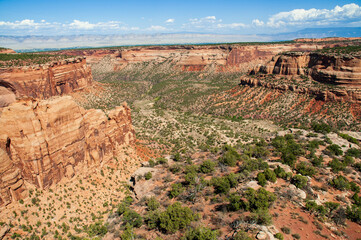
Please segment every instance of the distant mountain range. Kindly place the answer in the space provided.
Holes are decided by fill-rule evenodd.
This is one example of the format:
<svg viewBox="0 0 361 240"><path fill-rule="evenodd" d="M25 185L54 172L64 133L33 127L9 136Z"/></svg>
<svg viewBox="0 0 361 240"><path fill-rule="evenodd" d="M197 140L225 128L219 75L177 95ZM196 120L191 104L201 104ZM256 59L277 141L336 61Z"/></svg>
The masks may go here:
<svg viewBox="0 0 361 240"><path fill-rule="evenodd" d="M290 40L298 38L315 38L336 37L361 37L361 28L359 27L341 27L339 28L308 28L304 29L294 32L277 34L269 35L259 35L262 36L272 36L274 40Z"/></svg>
<svg viewBox="0 0 361 240"><path fill-rule="evenodd" d="M3 47L11 48L17 51L34 51L55 50L67 48L102 47L116 46L139 45L166 44L190 44L213 43L249 42L260 42L275 41L290 40L298 38L313 38L336 37L361 37L361 28L352 28L344 27L342 28L308 28L294 32L274 34L235 35L228 34L222 34L182 33L144 34L110 35L72 35L50 36L14 36L0 35L0 46Z"/></svg>

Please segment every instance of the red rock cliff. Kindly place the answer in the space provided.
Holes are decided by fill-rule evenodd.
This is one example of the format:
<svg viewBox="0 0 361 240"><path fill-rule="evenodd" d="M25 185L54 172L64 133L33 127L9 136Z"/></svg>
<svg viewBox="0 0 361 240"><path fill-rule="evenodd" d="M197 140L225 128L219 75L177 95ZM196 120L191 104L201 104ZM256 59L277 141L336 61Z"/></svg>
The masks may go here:
<svg viewBox="0 0 361 240"><path fill-rule="evenodd" d="M100 110L86 110L76 104L70 96L41 100L22 100L0 109L0 156L0 205L8 204L25 196L26 188L24 182L28 182L40 188L45 188L58 181L65 176L70 177L83 168L99 165L105 163L118 153L122 147L132 145L135 140L135 133L131 121L130 110L126 104L111 111L107 115Z"/></svg>
<svg viewBox="0 0 361 240"><path fill-rule="evenodd" d="M331 45L321 44L286 43L284 44L270 44L248 45L209 45L199 46L195 45L161 46L135 47L120 49L100 49L78 50L64 50L56 53L71 55L79 55L87 57L87 61L91 64L99 63L103 57L110 57L112 61L110 61L113 66L110 70L117 70L129 64L151 61L162 62L166 60L172 61L177 66L186 71L202 71L208 66L215 66L218 71L246 71L250 68L258 64L267 62L276 54L287 51L311 51Z"/></svg>
<svg viewBox="0 0 361 240"><path fill-rule="evenodd" d="M250 72L254 73L259 72L267 74L278 74L292 77L299 75L308 75L314 79L321 82L335 84L353 88L361 88L361 56L341 56L318 53L299 53L287 53L274 57L271 61L264 65L259 65Z"/></svg>
<svg viewBox="0 0 361 240"><path fill-rule="evenodd" d="M28 96L36 98L43 98L70 93L84 88L88 86L92 83L92 76L90 67L87 67L85 57L80 57L82 58L69 59L57 62L46 64L40 66L5 68L0 69L0 87L4 87L10 89L15 93L17 97L21 97Z"/></svg>

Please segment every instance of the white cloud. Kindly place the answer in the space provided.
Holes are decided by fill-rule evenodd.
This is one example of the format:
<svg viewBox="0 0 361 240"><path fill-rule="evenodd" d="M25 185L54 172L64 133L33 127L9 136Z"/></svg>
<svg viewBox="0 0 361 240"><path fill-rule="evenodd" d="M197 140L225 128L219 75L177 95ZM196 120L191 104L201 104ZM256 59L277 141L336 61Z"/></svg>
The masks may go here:
<svg viewBox="0 0 361 240"><path fill-rule="evenodd" d="M245 28L249 26L243 23L232 23L230 24L217 24L217 28L232 28L230 29Z"/></svg>
<svg viewBox="0 0 361 240"><path fill-rule="evenodd" d="M304 9L295 9L291 11L287 12L281 12L270 17L267 23L267 26L274 27L280 27L290 25L305 25L309 24L320 25L330 25L334 23L344 23L361 18L361 7L354 3L350 3L352 4L347 4L341 7L337 6L333 9L330 10L326 9L316 9L314 8L306 10Z"/></svg>
<svg viewBox="0 0 361 240"><path fill-rule="evenodd" d="M164 22L169 23L174 23L175 21L176 20L171 18L169 19L168 19Z"/></svg>
<svg viewBox="0 0 361 240"><path fill-rule="evenodd" d="M11 29L21 28L25 28L30 27L37 28L39 27L49 25L45 22L37 23L33 20L27 19L25 19L21 21L10 22L0 21L0 26L4 27L13 28Z"/></svg>
<svg viewBox="0 0 361 240"><path fill-rule="evenodd" d="M103 22L99 22L94 24L87 21L72 20L74 21L68 25L71 28L78 29L82 29L86 30L98 28L112 29L116 29L120 28L121 22L115 21ZM67 26L65 25L64 25L65 27Z"/></svg>
<svg viewBox="0 0 361 240"><path fill-rule="evenodd" d="M140 27L131 27L121 22L117 21L100 22L92 23L88 21L73 20L71 23L66 23L48 22L45 20L40 20L40 23L30 19L23 19L25 20L10 22L0 21L0 32L7 34L11 33L30 34L54 34L56 35L60 33L77 33L82 32L87 33L96 31L97 33L101 32L106 33L106 32L110 33L118 31L138 31Z"/></svg>
<svg viewBox="0 0 361 240"><path fill-rule="evenodd" d="M93 24L92 24L86 21L87 22L83 22L78 20L74 20L73 22L68 25L72 28L81 29L92 29L97 25ZM64 26L66 26L65 24Z"/></svg>
<svg viewBox="0 0 361 240"><path fill-rule="evenodd" d="M166 28L162 26L157 25L153 25L150 27L146 29L149 31L162 31L166 30Z"/></svg>
<svg viewBox="0 0 361 240"><path fill-rule="evenodd" d="M220 30L235 29L244 28L248 27L248 25L243 23L223 23L223 19L217 19L216 16L206 16L208 17L199 18L195 18L189 19L189 23L183 24L182 28L190 30L199 29L208 31L211 30L211 31L216 30Z"/></svg>
<svg viewBox="0 0 361 240"><path fill-rule="evenodd" d="M263 26L264 24L264 22L258 19L254 19L252 22L252 24L259 27L259 26Z"/></svg>
<svg viewBox="0 0 361 240"><path fill-rule="evenodd" d="M213 23L222 22L222 20L216 20L218 19L214 16L206 16L208 17L201 18L197 18L189 19L190 24L194 25L198 25Z"/></svg>

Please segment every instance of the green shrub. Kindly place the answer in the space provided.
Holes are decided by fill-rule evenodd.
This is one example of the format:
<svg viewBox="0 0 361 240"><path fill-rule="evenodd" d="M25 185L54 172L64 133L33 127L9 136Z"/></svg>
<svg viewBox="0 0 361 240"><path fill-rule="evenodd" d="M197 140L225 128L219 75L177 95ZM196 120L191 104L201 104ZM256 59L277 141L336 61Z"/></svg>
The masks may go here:
<svg viewBox="0 0 361 240"><path fill-rule="evenodd" d="M198 173L197 175L198 170L198 166L196 165L187 165L184 171L185 175L185 183L189 185L193 185L196 184L196 180L198 177Z"/></svg>
<svg viewBox="0 0 361 240"><path fill-rule="evenodd" d="M332 144L326 147L326 149L330 151L330 153L334 155L339 156L343 154L343 152L340 146L336 144Z"/></svg>
<svg viewBox="0 0 361 240"><path fill-rule="evenodd" d="M266 169L264 172L265 177L267 181L273 182L273 183L277 181L277 177L274 171L270 170L271 169Z"/></svg>
<svg viewBox="0 0 361 240"><path fill-rule="evenodd" d="M291 172L287 173L286 173L284 169L279 166L276 166L278 167L274 169L274 173L275 173L277 177L287 180L290 180L292 176L292 173Z"/></svg>
<svg viewBox="0 0 361 240"><path fill-rule="evenodd" d="M302 176L297 174L298 175L293 176L291 180L291 183L295 185L296 187L301 189L305 187L306 187L308 181L307 177Z"/></svg>
<svg viewBox="0 0 361 240"><path fill-rule="evenodd" d="M289 134L284 136L285 137L279 136L275 137L272 141L272 145L281 153L281 158L282 162L290 166L293 166L296 161L296 157L301 155L304 154L304 150L303 150L301 145L295 142L295 141L292 135Z"/></svg>
<svg viewBox="0 0 361 240"><path fill-rule="evenodd" d="M181 183L175 183L171 185L171 189L169 193L169 197L171 198L175 198L179 196L184 190L184 188Z"/></svg>
<svg viewBox="0 0 361 240"><path fill-rule="evenodd" d="M195 228L192 228L186 232L185 236L181 239L186 240L217 240L218 238L219 232L215 230L212 230L206 227L199 227Z"/></svg>
<svg viewBox="0 0 361 240"><path fill-rule="evenodd" d="M286 234L290 234L291 233L291 229L287 227L283 227L282 226L281 231Z"/></svg>
<svg viewBox="0 0 361 240"><path fill-rule="evenodd" d="M232 240L252 240L252 238L248 236L248 234L242 230L239 230L235 236L233 236Z"/></svg>
<svg viewBox="0 0 361 240"><path fill-rule="evenodd" d="M173 164L169 169L173 174L177 173L181 171L181 166L178 164Z"/></svg>
<svg viewBox="0 0 361 240"><path fill-rule="evenodd" d="M361 162L357 162L359 163L355 163L353 166L357 171L361 172Z"/></svg>
<svg viewBox="0 0 361 240"><path fill-rule="evenodd" d="M166 158L160 157L156 159L156 164L164 164L168 163L168 160Z"/></svg>
<svg viewBox="0 0 361 240"><path fill-rule="evenodd" d="M266 185L267 181L265 176L264 173L261 172L257 174L257 178L258 184L262 186L263 187Z"/></svg>
<svg viewBox="0 0 361 240"><path fill-rule="evenodd" d="M148 208L149 211L153 211L159 208L160 204L157 199L153 196L151 197L146 200L146 204Z"/></svg>
<svg viewBox="0 0 361 240"><path fill-rule="evenodd" d="M250 217L254 221L258 224L261 225L268 225L272 224L272 216L269 212L268 209L260 209L255 212L252 213Z"/></svg>
<svg viewBox="0 0 361 240"><path fill-rule="evenodd" d="M323 161L323 157L322 155L318 157L314 155L311 160L312 165L318 167L320 167L322 165Z"/></svg>
<svg viewBox="0 0 361 240"><path fill-rule="evenodd" d="M332 186L337 189L342 190L340 191L345 190L350 190L351 186L348 180L343 176L340 175L336 177L332 179L332 180L328 183Z"/></svg>
<svg viewBox="0 0 361 240"><path fill-rule="evenodd" d="M135 238L135 234L131 225L127 224L124 231L123 232L120 237L121 237L121 240L134 240Z"/></svg>
<svg viewBox="0 0 361 240"><path fill-rule="evenodd" d="M122 218L123 224L128 224L133 227L138 227L142 226L143 220L141 216L136 212L134 210L128 209L122 214Z"/></svg>
<svg viewBox="0 0 361 240"><path fill-rule="evenodd" d="M152 211L147 213L144 218L144 221L148 227L148 228L153 229L158 228L158 227L160 223L159 221L161 212L160 213L157 209L156 211Z"/></svg>
<svg viewBox="0 0 361 240"><path fill-rule="evenodd" d="M332 129L331 128L328 124L324 123L322 123L312 122L311 125L312 129L316 132L326 134L326 133L330 133Z"/></svg>
<svg viewBox="0 0 361 240"><path fill-rule="evenodd" d="M319 146L321 143L321 141L317 140L314 140L310 141L307 145L307 149L312 152L313 151L319 148Z"/></svg>
<svg viewBox="0 0 361 240"><path fill-rule="evenodd" d="M246 155L250 157L256 158L260 158L268 156L269 154L268 150L266 148L266 143L263 138L260 142L259 140L255 145L249 146L251 145L246 146L243 153Z"/></svg>
<svg viewBox="0 0 361 240"><path fill-rule="evenodd" d="M187 174L186 172L185 179L185 184L192 185L196 184L196 179L198 178L198 174L195 172L188 172Z"/></svg>
<svg viewBox="0 0 361 240"><path fill-rule="evenodd" d="M153 159L151 159L148 161L149 167L154 167L156 164Z"/></svg>
<svg viewBox="0 0 361 240"><path fill-rule="evenodd" d="M325 207L321 205L317 205L317 203L313 201L307 201L305 207L308 211L316 213L321 216L324 216L327 212Z"/></svg>
<svg viewBox="0 0 361 240"><path fill-rule="evenodd" d="M256 211L264 209L268 209L273 203L276 199L276 196L272 193L268 191L263 188L258 189L257 191L251 188L249 188L245 193L245 198L247 199L248 209L251 211Z"/></svg>
<svg viewBox="0 0 361 240"><path fill-rule="evenodd" d="M277 233L273 236L276 238L280 240L283 240L284 238L283 234L281 233Z"/></svg>
<svg viewBox="0 0 361 240"><path fill-rule="evenodd" d="M299 234L295 233L297 234L292 234L292 237L296 239L300 239L301 238Z"/></svg>
<svg viewBox="0 0 361 240"><path fill-rule="evenodd" d="M144 175L145 179L146 180L150 180L152 177L152 173L150 172L148 172Z"/></svg>
<svg viewBox="0 0 361 240"><path fill-rule="evenodd" d="M241 166L240 167L240 172L242 172L246 171L250 172L258 170L264 170L268 168L269 168L268 163L261 159L255 159L257 160L251 159L247 159L249 160L244 160Z"/></svg>
<svg viewBox="0 0 361 240"><path fill-rule="evenodd" d="M106 226L101 223L103 222L100 221L93 224L91 224L87 227L86 231L89 236L89 237L100 236L98 237L103 237L107 232L108 231Z"/></svg>
<svg viewBox="0 0 361 240"><path fill-rule="evenodd" d="M191 222L195 220L195 217L192 211L187 207L182 207L180 203L176 202L168 207L166 210L159 215L159 229L167 233L174 233L180 229L182 229L188 226Z"/></svg>
<svg viewBox="0 0 361 240"><path fill-rule="evenodd" d="M353 192L357 193L360 192L360 187L354 182L350 182L350 188Z"/></svg>
<svg viewBox="0 0 361 240"><path fill-rule="evenodd" d="M355 148L351 148L347 150L346 155L349 156L357 158L360 158L361 156L361 150Z"/></svg>
<svg viewBox="0 0 361 240"><path fill-rule="evenodd" d="M231 187L229 182L226 178L222 177L213 177L211 181L211 182L214 187L216 193L227 194L230 190Z"/></svg>
<svg viewBox="0 0 361 240"><path fill-rule="evenodd" d="M332 202L325 202L324 205L327 211L328 215L328 217L331 217L332 213L338 209L340 205L340 203Z"/></svg>
<svg viewBox="0 0 361 240"><path fill-rule="evenodd" d="M175 155L174 153L173 160L178 162L182 160L181 159L180 153L176 153Z"/></svg>
<svg viewBox="0 0 361 240"><path fill-rule="evenodd" d="M358 140L357 139L353 137L348 135L348 134L339 133L338 135L343 138L350 142L355 144L359 144Z"/></svg>
<svg viewBox="0 0 361 240"><path fill-rule="evenodd" d="M310 176L312 177L316 172L316 170L310 163L306 162L302 162L300 163L296 166L296 168L297 172L305 176Z"/></svg>
<svg viewBox="0 0 361 240"><path fill-rule="evenodd" d="M329 165L327 166L331 167L332 172L337 173L340 171L344 170L345 168L345 167L344 163L341 162L337 159L335 158L327 164Z"/></svg>
<svg viewBox="0 0 361 240"><path fill-rule="evenodd" d="M238 181L239 177L238 175L233 173L230 173L227 175L223 177L229 182L231 188L233 188L237 187L239 182Z"/></svg>
<svg viewBox="0 0 361 240"><path fill-rule="evenodd" d="M240 196L234 193L235 194L231 194L228 199L229 201L228 210L233 211L237 211L241 209L247 210L248 206L248 204L242 200L241 196Z"/></svg>
<svg viewBox="0 0 361 240"><path fill-rule="evenodd" d="M361 222L361 206L358 206L354 204L350 207L351 206L348 206L346 211L347 215L347 218L351 220L352 221L356 222L360 224Z"/></svg>
<svg viewBox="0 0 361 240"><path fill-rule="evenodd" d="M353 157L351 156L345 155L343 159L343 162L345 166L349 166L354 164L355 161Z"/></svg>
<svg viewBox="0 0 361 240"><path fill-rule="evenodd" d="M201 173L205 173L206 174L214 172L215 168L215 164L216 165L213 161L209 160L204 161L201 165L200 164L199 170Z"/></svg>
<svg viewBox="0 0 361 240"><path fill-rule="evenodd" d="M222 163L228 166L232 167L236 166L236 164L240 158L240 156L235 149L231 148L229 148L219 160Z"/></svg>

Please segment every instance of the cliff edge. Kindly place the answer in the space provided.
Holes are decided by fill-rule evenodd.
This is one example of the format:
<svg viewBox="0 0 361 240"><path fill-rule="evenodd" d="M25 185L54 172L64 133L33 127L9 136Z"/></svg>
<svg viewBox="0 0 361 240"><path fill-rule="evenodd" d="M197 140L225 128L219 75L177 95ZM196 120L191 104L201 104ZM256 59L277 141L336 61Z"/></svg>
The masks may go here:
<svg viewBox="0 0 361 240"><path fill-rule="evenodd" d="M15 200L19 200L27 195L25 181L39 188L48 188L51 184L59 182L64 177L70 177L84 169L101 165L115 157L122 147L134 144L135 140L135 134L131 120L130 110L125 103L106 114L100 110L86 110L75 103L69 95L45 100L38 100L30 99L17 101L0 110L0 126L7 126L0 128L0 205L7 204Z"/></svg>

